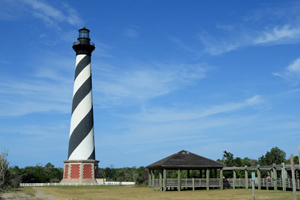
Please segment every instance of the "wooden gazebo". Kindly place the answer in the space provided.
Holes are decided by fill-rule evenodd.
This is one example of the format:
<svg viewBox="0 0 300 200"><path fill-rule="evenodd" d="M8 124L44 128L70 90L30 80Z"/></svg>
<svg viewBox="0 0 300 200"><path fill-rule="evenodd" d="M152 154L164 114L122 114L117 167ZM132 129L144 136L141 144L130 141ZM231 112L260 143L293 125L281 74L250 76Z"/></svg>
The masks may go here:
<svg viewBox="0 0 300 200"><path fill-rule="evenodd" d="M162 191L166 191L168 187L169 188L177 188L178 191L180 191L182 187L186 187L193 188L193 190L198 187L206 187L208 191L209 187L221 187L223 190L223 172L222 170L225 164L203 157L190 152L185 150L179 152L167 157L147 166L149 173L149 187L153 189L158 188ZM166 177L167 173L167 170L178 170L178 179L171 179ZM190 178L190 170L200 170L200 178ZM180 178L181 170L187 170L187 179L182 179ZM154 170L159 170L159 179L155 179L154 174ZM214 171L215 179L210 178L210 171ZM217 178L217 170L220 170L220 178ZM204 179L202 173L205 170Z"/></svg>

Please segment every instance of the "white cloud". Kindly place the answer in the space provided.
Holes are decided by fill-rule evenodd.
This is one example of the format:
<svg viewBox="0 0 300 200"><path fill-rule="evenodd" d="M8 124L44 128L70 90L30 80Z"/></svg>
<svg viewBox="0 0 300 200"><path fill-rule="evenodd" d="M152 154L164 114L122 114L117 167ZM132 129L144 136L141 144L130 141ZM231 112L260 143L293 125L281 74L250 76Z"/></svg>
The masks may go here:
<svg viewBox="0 0 300 200"><path fill-rule="evenodd" d="M241 102L233 103L227 103L219 105L212 105L208 108L195 108L183 109L179 107L170 109L166 108L156 108L148 109L144 108L141 113L136 114L129 117L126 115L117 115L124 118L132 119L131 120L145 123L168 123L181 121L185 121L196 120L202 118L209 117L215 115L234 112L250 106L257 105L263 103L263 99L260 95L256 95Z"/></svg>
<svg viewBox="0 0 300 200"><path fill-rule="evenodd" d="M14 20L18 18L18 14L19 16L22 12L22 8L19 6L19 2L12 0L3 0L1 1L0 2L0 19L5 20Z"/></svg>
<svg viewBox="0 0 300 200"><path fill-rule="evenodd" d="M79 16L79 15L76 10L71 7L67 4L63 3L64 10L68 13L65 16L65 20L70 24L76 26L83 26L84 24L83 25L83 21Z"/></svg>
<svg viewBox="0 0 300 200"><path fill-rule="evenodd" d="M244 45L239 41L233 41L227 40L221 39L223 40L218 40L212 37L207 35L208 34L204 35L202 32L199 36L200 41L204 44L204 52L213 55L218 55L235 50Z"/></svg>
<svg viewBox="0 0 300 200"><path fill-rule="evenodd" d="M138 38L139 33L138 32L137 30L132 28L129 28L125 30L125 36L129 38L135 39Z"/></svg>
<svg viewBox="0 0 300 200"><path fill-rule="evenodd" d="M252 105L249 105L249 101L259 105L258 94L248 99L235 103L225 103L221 105L215 105L198 108L180 108L176 107L172 108L158 108L142 109L140 113L130 114L113 114L116 116L122 118L121 123L119 121L113 129L111 129L109 134L103 132L103 140L108 141L113 141L104 144L102 143L98 145L105 147L108 146L118 146L124 144L138 148L139 145L151 145L160 142L164 144L175 144L176 148L181 148L178 146L197 146L203 143L215 142L222 141L222 136L230 137L241 136L241 132L236 130L243 130L245 125L253 123L253 121L257 120L256 112L253 114L245 113L241 110L248 109L252 110ZM242 134L249 134L252 130L244 130ZM212 131L214 134L214 139L212 139L211 135ZM213 132L214 129L219 130L218 132ZM219 141L215 139L219 137ZM184 145L185 141L188 143ZM220 127L222 131L220 133Z"/></svg>
<svg viewBox="0 0 300 200"><path fill-rule="evenodd" d="M39 13L35 13L33 14L38 14L46 18L50 19L50 18L54 19L58 21L63 21L65 17L61 11L56 9L49 5L43 2L36 0L24 0L24 2L32 6L32 8L36 10Z"/></svg>
<svg viewBox="0 0 300 200"><path fill-rule="evenodd" d="M289 25L285 25L281 27L279 27L277 26L272 28L271 30L265 30L261 32L257 38L253 38L253 45L258 44L286 44L291 43L295 41L298 41L299 43L300 37L300 26L292 27Z"/></svg>
<svg viewBox="0 0 300 200"><path fill-rule="evenodd" d="M194 49L187 45L179 39L175 37L168 37L168 41L169 40L181 49L182 49L189 52L195 53L198 52L194 50Z"/></svg>
<svg viewBox="0 0 300 200"><path fill-rule="evenodd" d="M300 75L300 58L297 59L291 64L287 67L287 71L290 73L295 75L298 76Z"/></svg>
<svg viewBox="0 0 300 200"><path fill-rule="evenodd" d="M22 82L15 80L6 80L5 82L1 82L0 87L3 89L0 91L1 103L0 107L1 111L0 116L19 116L39 112L45 112L54 111L62 113L66 113L70 112L70 104L72 96L72 91L69 91L71 84L66 84L66 79L64 82L42 81L38 79L34 78L36 80L22 80Z"/></svg>
<svg viewBox="0 0 300 200"><path fill-rule="evenodd" d="M20 18L24 18L26 15L26 13L31 15L41 20L48 26L54 27L59 30L61 29L58 23L67 23L71 25L78 26L83 26L83 20L79 16L76 10L64 3L60 3L61 7L50 5L48 2L39 0L26 0L16 1L12 0L6 1L5 0L0 2L0 19L9 20L14 20Z"/></svg>
<svg viewBox="0 0 300 200"><path fill-rule="evenodd" d="M261 95L256 95L246 100L247 103L252 106L258 104L262 103L262 99Z"/></svg>
<svg viewBox="0 0 300 200"><path fill-rule="evenodd" d="M294 83L294 84L298 84L300 80L300 58L298 58L292 62L288 67L286 67L285 71L281 73L273 73L274 76L278 76Z"/></svg>
<svg viewBox="0 0 300 200"><path fill-rule="evenodd" d="M249 12L243 17L243 20L248 21L254 23L260 22L262 20L274 20L277 22L289 20L293 21L296 18L294 17L299 15L300 3L296 1L286 1L280 3L279 7L278 4L273 4L272 2L264 3L261 8L256 9Z"/></svg>
<svg viewBox="0 0 300 200"><path fill-rule="evenodd" d="M19 116L39 112L51 112L66 113L70 112L71 107L73 84L73 80L75 65L73 60L62 58L59 55L47 54L47 57L41 57L29 63L34 66L34 71L29 74L22 74L21 78L11 76L7 77L3 76L0 85L0 107L2 111L0 116ZM158 96L165 95L177 90L181 89L205 77L208 69L205 65L198 64L196 65L184 65L166 66L152 64L154 65L133 67L136 69L126 70L122 70L112 67L101 70L93 67L93 88L94 106L103 108L122 105L136 105Z"/></svg>
<svg viewBox="0 0 300 200"><path fill-rule="evenodd" d="M94 80L93 86L95 95L101 96L99 103L101 107L112 106L120 104L134 104L141 101L146 101L155 97L168 94L175 90L181 89L205 77L208 69L205 65L200 64L192 65L183 65L165 66L158 64L154 64L152 65L141 65L131 70L119 71L121 70L111 68L110 71L103 71L98 75L95 71L93 77L102 76Z"/></svg>
<svg viewBox="0 0 300 200"><path fill-rule="evenodd" d="M214 36L213 33L207 33L206 31L202 31L197 37L204 46L204 52L214 55L218 55L249 46L264 45L293 44L300 42L300 28L299 21L300 15L296 8L300 8L300 3L293 3L283 4L280 8L270 6L266 8L256 10L252 12L244 17L244 22L237 24L221 25L219 24L215 27L218 29L217 33L222 33L222 35Z"/></svg>
<svg viewBox="0 0 300 200"><path fill-rule="evenodd" d="M43 112L48 112L69 113L71 109L72 94L74 70L74 65L75 61L69 60L66 58L49 53L44 56L46 57L41 56L30 62L30 65L33 67L33 71L27 74L19 74L22 76L15 75L5 76L4 73L1 77L2 81L0 83L0 111L1 109L0 117L11 116L20 116L32 113ZM23 67L28 67L25 63Z"/></svg>
<svg viewBox="0 0 300 200"><path fill-rule="evenodd" d="M199 34L199 39L204 45L204 51L212 55L219 55L228 52L236 50L243 47L259 45L270 45L287 44L296 43L300 42L300 26L293 27L287 24L282 26L276 26L272 28L267 27L263 30L257 31L250 31L246 32L242 31L235 31L238 33L232 34L235 36L230 36L226 38L218 39L211 36L204 32L204 33Z"/></svg>

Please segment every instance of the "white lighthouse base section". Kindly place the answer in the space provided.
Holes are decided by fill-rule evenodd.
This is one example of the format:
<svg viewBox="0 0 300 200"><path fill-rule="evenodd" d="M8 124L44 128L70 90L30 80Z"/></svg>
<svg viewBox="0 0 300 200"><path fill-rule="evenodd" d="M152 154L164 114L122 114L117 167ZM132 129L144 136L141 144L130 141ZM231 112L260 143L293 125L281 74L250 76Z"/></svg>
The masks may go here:
<svg viewBox="0 0 300 200"><path fill-rule="evenodd" d="M90 155L91 155L94 150L94 129L92 128L88 135L84 138L84 139L77 147L72 153L69 158L69 160L83 160L88 159Z"/></svg>
<svg viewBox="0 0 300 200"><path fill-rule="evenodd" d="M64 171L63 178L61 182L62 183L97 183L95 178L98 178L98 165L99 161L95 160L68 160L64 161Z"/></svg>

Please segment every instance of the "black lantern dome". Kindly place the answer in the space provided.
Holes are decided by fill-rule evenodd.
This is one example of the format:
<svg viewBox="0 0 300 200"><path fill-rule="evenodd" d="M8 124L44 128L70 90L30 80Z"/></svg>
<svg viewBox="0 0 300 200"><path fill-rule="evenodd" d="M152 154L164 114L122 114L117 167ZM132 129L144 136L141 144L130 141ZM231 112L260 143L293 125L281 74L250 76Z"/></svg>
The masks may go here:
<svg viewBox="0 0 300 200"><path fill-rule="evenodd" d="M90 30L86 29L85 26L81 29L79 29L79 34L78 41L74 43L73 44L73 48L76 53L76 55L81 54L86 54L91 55L92 51L96 48L95 47L94 43L90 42L89 34Z"/></svg>

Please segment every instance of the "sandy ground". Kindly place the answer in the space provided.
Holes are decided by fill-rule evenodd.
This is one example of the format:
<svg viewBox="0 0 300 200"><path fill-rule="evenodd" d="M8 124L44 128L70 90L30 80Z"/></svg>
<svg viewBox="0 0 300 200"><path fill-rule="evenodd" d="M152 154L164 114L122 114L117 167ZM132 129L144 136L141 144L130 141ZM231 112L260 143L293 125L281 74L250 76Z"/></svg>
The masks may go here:
<svg viewBox="0 0 300 200"><path fill-rule="evenodd" d="M26 200L30 199L31 197L28 195L21 193L15 194L17 193L5 193L1 195L0 200L14 199L19 200L19 199Z"/></svg>
<svg viewBox="0 0 300 200"><path fill-rule="evenodd" d="M5 193L1 195L0 200L7 200L11 199L16 200L29 200L34 198L29 195L28 195L21 193ZM55 199L50 195L46 195L40 190L34 187L33 189L37 190L36 191L36 193L34 199L53 200L57 200L59 199Z"/></svg>
<svg viewBox="0 0 300 200"><path fill-rule="evenodd" d="M35 195L36 197L49 200L59 200L57 199L52 198L52 196L50 195L46 195L41 191L38 189L34 187L33 190L34 188L37 192Z"/></svg>

